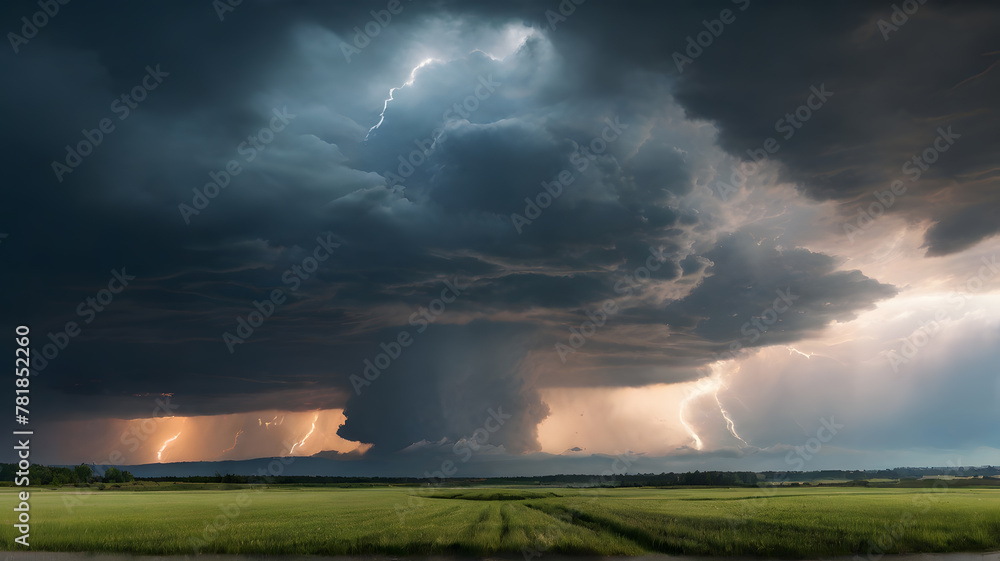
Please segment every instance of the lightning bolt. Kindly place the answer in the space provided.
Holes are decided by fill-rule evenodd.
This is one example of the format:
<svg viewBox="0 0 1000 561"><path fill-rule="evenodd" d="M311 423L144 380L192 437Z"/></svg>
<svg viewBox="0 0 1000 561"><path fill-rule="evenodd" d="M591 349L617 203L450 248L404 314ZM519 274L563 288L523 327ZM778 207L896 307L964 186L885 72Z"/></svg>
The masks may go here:
<svg viewBox="0 0 1000 561"><path fill-rule="evenodd" d="M804 353L793 347L787 345L786 349L791 353L789 354L796 353L808 359L815 355L813 354L815 353Z"/></svg>
<svg viewBox="0 0 1000 561"><path fill-rule="evenodd" d="M703 442L692 426L687 423L684 415L687 405L693 400L706 394L712 390L711 378L703 378L697 382L694 389L690 392L681 403L679 409L679 418L681 423L687 431L694 441L694 446L696 450L703 450Z"/></svg>
<svg viewBox="0 0 1000 561"><path fill-rule="evenodd" d="M398 87L391 88L389 91L389 97L385 100L383 109L380 115L379 122L369 130L365 138L366 142L373 131L380 127L380 125L384 122L384 118L389 102L394 100L393 96L395 91L407 86L412 85L417 71L421 68L437 60L432 58L427 58L421 62L411 70L408 80Z"/></svg>
<svg viewBox="0 0 1000 561"><path fill-rule="evenodd" d="M735 425L728 413L723 406L718 396L718 392L716 390L715 398L718 405L719 409L725 420L729 431L733 436L742 442L745 447L750 445L736 432Z"/></svg>
<svg viewBox="0 0 1000 561"><path fill-rule="evenodd" d="M694 441L695 449L700 450L704 447L701 439L693 429L686 421L684 417L684 409L689 399L689 398L683 401L680 407L679 419L682 424Z"/></svg>
<svg viewBox="0 0 1000 561"><path fill-rule="evenodd" d="M234 449L238 441L239 436L244 432L242 428L236 433L233 446L229 448L222 451L221 454L224 454Z"/></svg>
<svg viewBox="0 0 1000 561"><path fill-rule="evenodd" d="M157 453L157 457L158 461L162 461L162 454L168 445L174 441L180 436L181 432L178 432L175 436L165 441Z"/></svg>
<svg viewBox="0 0 1000 561"><path fill-rule="evenodd" d="M726 422L728 431L744 445L750 446L736 431L735 424L722 404L718 395L720 391L728 387L723 377L723 371L720 363L716 363L711 366L713 374L697 381L695 386L682 401L679 408L679 420L694 442L695 450L702 450L704 445L702 440L695 430L687 421L685 417L685 411L689 403L700 397L711 394L713 395L721 414Z"/></svg>
<svg viewBox="0 0 1000 561"><path fill-rule="evenodd" d="M293 444L289 452L289 456L293 453L296 447L301 447L311 435L315 428L316 422L318 419L318 412L314 417L311 428L301 441Z"/></svg>

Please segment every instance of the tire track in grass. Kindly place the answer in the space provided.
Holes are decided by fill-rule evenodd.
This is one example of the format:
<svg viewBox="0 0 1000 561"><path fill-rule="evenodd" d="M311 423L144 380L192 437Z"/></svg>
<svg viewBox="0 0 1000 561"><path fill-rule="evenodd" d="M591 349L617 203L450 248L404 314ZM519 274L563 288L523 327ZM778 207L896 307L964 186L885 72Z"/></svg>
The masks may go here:
<svg viewBox="0 0 1000 561"><path fill-rule="evenodd" d="M501 526L500 537L501 544L507 538L510 532L510 527L511 523L509 511L512 507L507 504L503 504L500 508Z"/></svg>
<svg viewBox="0 0 1000 561"><path fill-rule="evenodd" d="M497 504L486 503L480 508L477 517L461 531L451 543L453 547L469 549L471 552L479 554L488 553L490 549L489 545L496 540L492 539L498 532L502 514L498 514Z"/></svg>
<svg viewBox="0 0 1000 561"><path fill-rule="evenodd" d="M742 540L725 541L722 526L704 525L706 520L680 515L649 515L658 520L652 526L658 533L647 531L640 526L602 516L584 512L571 507L560 505L548 505L544 507L525 504L557 519L570 521L577 526L627 539L646 551L682 555L711 556L758 556L782 558L801 558L809 555L790 543L771 543L761 537L782 535L793 529L796 536L802 537L807 535L810 528L786 523L756 522L753 527L744 530L747 535ZM819 549L821 555L847 555L859 548L846 546L847 538L846 534L821 545ZM617 513L627 517L627 513Z"/></svg>
<svg viewBox="0 0 1000 561"><path fill-rule="evenodd" d="M798 497L806 497L814 499L836 497L843 495L887 496L896 496L900 494L896 493L886 492L864 493L848 493L813 494L806 493L792 494L760 494L737 497L686 497L670 499L683 502L698 502L713 501L726 502L756 500L767 499L778 499Z"/></svg>
<svg viewBox="0 0 1000 561"><path fill-rule="evenodd" d="M558 505L549 505L543 506L530 503L523 503L523 506L539 512L558 522L566 522L575 527L590 531L599 536L603 534L617 534L618 537L623 538L644 551L663 551L656 547L654 538L633 528L617 524L612 521L589 515L569 507ZM555 514L546 509L555 510ZM561 517L556 514L565 515Z"/></svg>

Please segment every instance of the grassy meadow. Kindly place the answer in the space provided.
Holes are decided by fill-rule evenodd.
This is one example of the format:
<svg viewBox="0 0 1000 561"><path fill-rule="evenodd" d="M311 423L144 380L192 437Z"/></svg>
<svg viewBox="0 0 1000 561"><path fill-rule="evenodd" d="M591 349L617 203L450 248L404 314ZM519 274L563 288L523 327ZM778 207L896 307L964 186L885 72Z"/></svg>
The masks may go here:
<svg viewBox="0 0 1000 561"><path fill-rule="evenodd" d="M653 552L693 555L745 555L794 558L859 554L1000 550L1000 489L980 488L913 489L822 487L758 489L630 489L500 488L428 489L399 487L352 489L313 487L250 488L235 485L227 490L131 491L31 490L31 548L35 550L170 554L212 553L275 554L503 554L538 556L547 553L614 555L638 555ZM11 523L0 524L2 549L13 549L16 532ZM13 489L2 489L6 505L16 505Z"/></svg>

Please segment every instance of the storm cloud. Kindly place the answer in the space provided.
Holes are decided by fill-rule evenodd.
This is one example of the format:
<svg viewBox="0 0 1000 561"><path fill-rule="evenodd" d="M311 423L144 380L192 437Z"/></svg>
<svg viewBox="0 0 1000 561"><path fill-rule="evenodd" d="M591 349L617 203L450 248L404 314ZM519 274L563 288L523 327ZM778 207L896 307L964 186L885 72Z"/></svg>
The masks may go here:
<svg viewBox="0 0 1000 561"><path fill-rule="evenodd" d="M343 410L336 437L373 446L364 454L384 458L467 441L499 407L510 416L489 438L492 453L508 456L579 448L546 449L545 423L559 416L545 401L546 391L685 386L705 378L718 361L745 361L747 373L772 349L821 339L914 290L940 285L934 263L959 271L961 259L995 242L998 224L995 40L1000 14L990 3L922 4L901 23L891 5L856 2L820 5L785 2L461 2L340 4L249 0L220 16L210 3L66 5L35 36L0 56L8 121L0 143L9 165L0 213L3 296L9 324L31 325L40 423L83 423L115 441L118 421L148 416L151 397L170 393L182 417ZM863 258L883 231L916 232L905 266L922 274L900 282ZM0 9L14 34L36 5L16 2ZM761 450L791 440L787 430L759 428L753 435ZM907 429L883 423L885 443ZM748 381L745 402L765 402ZM217 422L227 442L239 425ZM115 270L135 278L117 290ZM946 445L932 437L907 444Z"/></svg>

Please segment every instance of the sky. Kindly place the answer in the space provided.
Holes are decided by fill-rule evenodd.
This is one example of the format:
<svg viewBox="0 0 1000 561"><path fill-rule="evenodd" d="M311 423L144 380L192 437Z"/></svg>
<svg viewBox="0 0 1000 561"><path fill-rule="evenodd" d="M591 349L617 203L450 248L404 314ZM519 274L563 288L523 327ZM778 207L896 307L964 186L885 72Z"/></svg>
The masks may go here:
<svg viewBox="0 0 1000 561"><path fill-rule="evenodd" d="M0 138L7 174L0 196L0 276L4 330L29 325L32 360L30 424L36 461L51 464L134 464L318 456L365 473L421 475L451 460L462 475L737 470L835 469L1000 464L1000 131L997 110L1000 10L993 2L671 2L386 0L344 3L280 0L151 3L5 3L0 12L8 44L0 56L7 121Z"/></svg>

